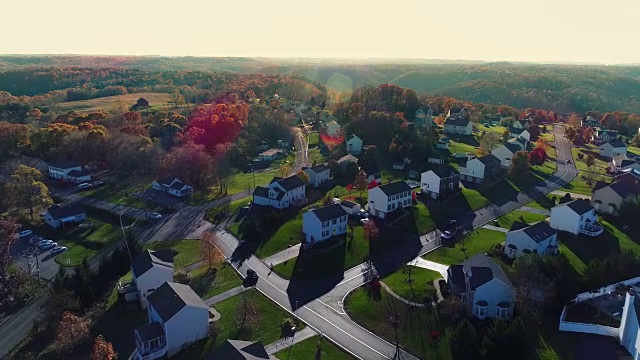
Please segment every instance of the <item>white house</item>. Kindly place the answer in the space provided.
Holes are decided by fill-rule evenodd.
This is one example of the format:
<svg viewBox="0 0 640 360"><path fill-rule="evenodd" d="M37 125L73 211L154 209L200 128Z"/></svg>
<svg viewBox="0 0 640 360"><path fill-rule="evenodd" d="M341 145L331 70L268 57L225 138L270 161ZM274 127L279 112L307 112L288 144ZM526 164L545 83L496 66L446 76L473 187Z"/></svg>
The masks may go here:
<svg viewBox="0 0 640 360"><path fill-rule="evenodd" d="M449 165L441 167L434 170L430 170L421 174L421 189L424 194L429 194L431 198L435 199L446 196L451 193L459 189L459 184L460 174L456 169Z"/></svg>
<svg viewBox="0 0 640 360"><path fill-rule="evenodd" d="M493 179L499 172L501 167L501 162L495 155L490 154L480 157L474 157L468 160L465 165L459 167L460 177L461 180L478 183L483 183L484 181Z"/></svg>
<svg viewBox="0 0 640 360"><path fill-rule="evenodd" d="M470 313L480 319L491 318L500 318L507 319L512 317L515 297L514 287L502 268L484 253L479 253L458 265L452 265L447 271L447 280L452 294L461 297Z"/></svg>
<svg viewBox="0 0 640 360"><path fill-rule="evenodd" d="M134 281L136 285L139 300L142 308L147 308L147 296L164 283L172 281L174 273L173 254L170 249L157 251L147 250L136 257L131 265L131 269Z"/></svg>
<svg viewBox="0 0 640 360"><path fill-rule="evenodd" d="M523 129L521 130L527 129L529 125L528 121L524 120L517 120L512 124L511 128L512 127L515 129Z"/></svg>
<svg viewBox="0 0 640 360"><path fill-rule="evenodd" d="M429 108L428 107L427 111L420 109L416 110L415 115L414 113L413 123L416 125L424 127L432 127L434 123L433 122L433 111Z"/></svg>
<svg viewBox="0 0 640 360"><path fill-rule="evenodd" d="M504 144L491 151L491 154L500 160L501 166L504 170L510 168L512 158L515 153L522 150L518 144L508 142Z"/></svg>
<svg viewBox="0 0 640 360"><path fill-rule="evenodd" d="M468 118L456 117L451 117L445 121L444 126L444 133L462 135L471 135L473 131L473 127L472 124Z"/></svg>
<svg viewBox="0 0 640 360"><path fill-rule="evenodd" d="M412 203L412 194L411 187L404 181L398 181L374 187L368 190L368 212L370 214L383 219L390 213L396 210L403 208L410 207Z"/></svg>
<svg viewBox="0 0 640 360"><path fill-rule="evenodd" d="M604 143L599 146L599 154L608 158L612 158L616 156L623 155L627 153L627 147L622 141L618 140L614 140Z"/></svg>
<svg viewBox="0 0 640 360"><path fill-rule="evenodd" d="M303 215L303 231L307 243L312 244L325 240L338 235L346 234L347 230L347 213L343 207L339 204L334 204L307 211Z"/></svg>
<svg viewBox="0 0 640 360"><path fill-rule="evenodd" d="M619 342L631 355L633 359L640 359L640 299L635 291L629 291L626 295L622 313L618 336Z"/></svg>
<svg viewBox="0 0 640 360"><path fill-rule="evenodd" d="M80 183L88 181L91 181L91 172L83 170L83 167L80 165L67 162L61 162L57 163L49 164L48 168L49 176L52 179L69 181L75 183Z"/></svg>
<svg viewBox="0 0 640 360"><path fill-rule="evenodd" d="M591 142L597 145L615 140L618 136L618 134L616 131L612 130L601 129L597 129L597 130L593 132L591 138Z"/></svg>
<svg viewBox="0 0 640 360"><path fill-rule="evenodd" d="M312 186L317 188L328 182L330 178L330 170L328 166L324 164L319 164L309 168L302 168L309 177L309 181L308 185Z"/></svg>
<svg viewBox="0 0 640 360"><path fill-rule="evenodd" d="M615 156L614 156L610 162L609 161L608 166L610 171L615 173L635 164L636 164L636 161L632 159L628 158L626 154Z"/></svg>
<svg viewBox="0 0 640 360"><path fill-rule="evenodd" d="M577 199L554 206L551 210L551 217L550 226L555 229L568 232L575 235L582 234L590 236L599 236L603 231L602 226L598 224L597 217L595 210L588 202L582 199Z"/></svg>
<svg viewBox="0 0 640 360"><path fill-rule="evenodd" d="M358 213L361 209L361 206L357 203L347 200L343 200L339 203L345 211L350 215L354 215Z"/></svg>
<svg viewBox="0 0 640 360"><path fill-rule="evenodd" d="M363 141L357 135L353 134L347 138L346 143L346 147L347 153L354 155L358 155L362 151L363 145Z"/></svg>
<svg viewBox="0 0 640 360"><path fill-rule="evenodd" d="M326 134L331 137L337 137L341 136L341 126L334 120L332 120L326 123Z"/></svg>
<svg viewBox="0 0 640 360"><path fill-rule="evenodd" d="M278 149L268 149L268 150L261 152L255 160L260 161L272 161L278 158L282 155L282 150Z"/></svg>
<svg viewBox="0 0 640 360"><path fill-rule="evenodd" d="M630 196L636 195L636 192L634 188L626 182L622 180L619 180L609 184L600 181L595 186L592 193L591 202L591 206L598 212L617 216L624 199Z"/></svg>
<svg viewBox="0 0 640 360"><path fill-rule="evenodd" d="M257 186L253 193L253 200L254 204L273 207L279 209L287 208L293 205L302 204L306 200L305 183L297 175L293 175L286 178L274 178L270 184L266 186Z"/></svg>
<svg viewBox="0 0 640 360"><path fill-rule="evenodd" d="M61 206L55 206L50 208L46 211L44 215L44 219L47 224L53 228L63 227L68 224L79 223L86 220L86 213L85 209L78 205L72 204L73 205Z"/></svg>
<svg viewBox="0 0 640 360"><path fill-rule="evenodd" d="M530 226L516 221L509 232L507 234L504 249L506 256L512 259L522 256L524 254L536 253L541 255L550 254L557 254L559 245L557 238L557 230L551 227L546 221L542 221Z"/></svg>
<svg viewBox="0 0 640 360"><path fill-rule="evenodd" d="M155 190L164 192L177 197L183 197L192 194L194 190L193 187L187 184L176 178L169 177L163 179L157 180L152 183L152 188Z"/></svg>
<svg viewBox="0 0 640 360"><path fill-rule="evenodd" d="M173 356L191 344L209 335L209 306L187 285L170 282L165 282L147 297L148 303L147 311L148 319L148 324L134 330L136 347L134 358L138 360L149 360Z"/></svg>
<svg viewBox="0 0 640 360"><path fill-rule="evenodd" d="M509 139L507 143L513 144L517 146L522 150L524 151L528 151L532 150L532 147L530 141L529 141L524 138L520 137L515 137L517 138Z"/></svg>
<svg viewBox="0 0 640 360"><path fill-rule="evenodd" d="M531 139L531 135L529 131L525 129L516 137L518 137L522 138L528 141L532 140Z"/></svg>
<svg viewBox="0 0 640 360"><path fill-rule="evenodd" d="M358 160L358 158L350 154L347 154L339 159L337 162L338 164L341 168L345 168L349 163L352 163L357 164Z"/></svg>

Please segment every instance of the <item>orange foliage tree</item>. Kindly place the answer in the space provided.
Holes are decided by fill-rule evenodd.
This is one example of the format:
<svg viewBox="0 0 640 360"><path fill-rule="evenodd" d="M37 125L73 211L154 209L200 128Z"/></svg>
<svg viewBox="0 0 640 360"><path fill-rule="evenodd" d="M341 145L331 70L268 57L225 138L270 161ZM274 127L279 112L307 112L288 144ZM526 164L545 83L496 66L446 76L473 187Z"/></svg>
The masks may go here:
<svg viewBox="0 0 640 360"><path fill-rule="evenodd" d="M117 354L114 349L111 343L105 340L103 336L99 335L95 340L92 351L91 356L91 360L112 360L117 359Z"/></svg>
<svg viewBox="0 0 640 360"><path fill-rule="evenodd" d="M68 351L89 337L89 329L88 322L70 312L66 311L62 315L61 319L59 323L56 338L56 346L62 351Z"/></svg>

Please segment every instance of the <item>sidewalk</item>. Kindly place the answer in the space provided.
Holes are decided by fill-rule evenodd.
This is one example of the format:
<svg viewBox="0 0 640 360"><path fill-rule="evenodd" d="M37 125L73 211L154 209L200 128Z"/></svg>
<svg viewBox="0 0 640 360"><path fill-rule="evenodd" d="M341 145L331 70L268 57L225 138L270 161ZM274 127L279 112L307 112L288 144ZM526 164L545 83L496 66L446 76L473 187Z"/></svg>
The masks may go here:
<svg viewBox="0 0 640 360"><path fill-rule="evenodd" d="M250 288L248 288L241 285L236 287L222 293L214 296L210 298L204 300L204 301L208 306L212 306L231 297L232 297L245 291Z"/></svg>
<svg viewBox="0 0 640 360"><path fill-rule="evenodd" d="M262 260L268 265L266 266L274 265L274 266L278 264L283 263L298 256L300 250L301 244L296 245L281 251Z"/></svg>
<svg viewBox="0 0 640 360"><path fill-rule="evenodd" d="M447 278L447 271L450 266L434 262L418 257L407 264L414 266L435 271L441 274L446 281Z"/></svg>
<svg viewBox="0 0 640 360"><path fill-rule="evenodd" d="M269 355L272 355L297 343L315 336L318 335L317 332L307 325L304 329L294 334L293 338L283 338L264 347Z"/></svg>
<svg viewBox="0 0 640 360"><path fill-rule="evenodd" d="M550 214L550 210L546 210L535 208L524 206L519 209L526 212L535 213L536 213L549 216Z"/></svg>
<svg viewBox="0 0 640 360"><path fill-rule="evenodd" d="M505 228L499 227L498 227L490 225L483 225L482 228L497 231L505 233L508 233L509 231L510 230Z"/></svg>

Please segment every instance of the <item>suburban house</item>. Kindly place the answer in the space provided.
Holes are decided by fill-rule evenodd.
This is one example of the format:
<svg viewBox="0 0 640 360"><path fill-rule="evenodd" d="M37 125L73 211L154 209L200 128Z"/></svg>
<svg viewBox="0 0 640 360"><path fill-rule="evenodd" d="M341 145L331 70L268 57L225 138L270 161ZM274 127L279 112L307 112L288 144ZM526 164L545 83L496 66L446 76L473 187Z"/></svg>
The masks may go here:
<svg viewBox="0 0 640 360"><path fill-rule="evenodd" d="M62 162L56 163L49 164L48 169L49 173L49 177L53 179L65 181L69 181L75 183L80 183L88 181L91 181L91 172L83 170L82 165L72 163L68 162Z"/></svg>
<svg viewBox="0 0 640 360"><path fill-rule="evenodd" d="M341 200L340 204L347 214L351 215L355 215L356 214L361 210L361 206L357 203L347 200Z"/></svg>
<svg viewBox="0 0 640 360"><path fill-rule="evenodd" d="M166 249L157 251L147 250L136 257L132 262L131 269L134 281L136 285L139 300L142 308L147 308L147 296L164 283L173 281L174 270L173 259L173 254L171 249Z"/></svg>
<svg viewBox="0 0 640 360"><path fill-rule="evenodd" d="M152 183L152 189L159 191L164 192L177 197L183 197L192 194L194 190L192 186L186 184L180 180L172 177L168 177L163 179L157 180Z"/></svg>
<svg viewBox="0 0 640 360"><path fill-rule="evenodd" d="M529 121L525 120L516 120L511 126L510 128L521 130L523 130L528 129L529 125Z"/></svg>
<svg viewBox="0 0 640 360"><path fill-rule="evenodd" d="M433 126L434 122L433 121L433 111L429 108L427 108L427 111L420 109L416 110L414 117L412 121L416 126L429 127Z"/></svg>
<svg viewBox="0 0 640 360"><path fill-rule="evenodd" d="M278 149L268 149L268 150L261 152L258 156L254 161L272 161L281 157L282 153L282 150Z"/></svg>
<svg viewBox="0 0 640 360"><path fill-rule="evenodd" d="M636 189L625 181L619 180L609 184L601 181L597 182L593 189L591 200L591 206L598 212L617 216L624 199L629 196L635 195L638 193Z"/></svg>
<svg viewBox="0 0 640 360"><path fill-rule="evenodd" d="M462 108L452 108L447 111L446 117L446 121L447 120L451 118L462 118L469 119L470 115L468 111L466 109Z"/></svg>
<svg viewBox="0 0 640 360"><path fill-rule="evenodd" d="M393 170L398 170L400 171L405 169L405 166L411 163L411 160L405 157L405 158L400 161L394 162L392 165Z"/></svg>
<svg viewBox="0 0 640 360"><path fill-rule="evenodd" d="M340 137L341 135L341 126L334 120L332 120L326 123L326 134L331 137Z"/></svg>
<svg viewBox="0 0 640 360"><path fill-rule="evenodd" d="M581 199L577 199L554 206L551 210L551 217L550 226L555 229L568 232L575 235L582 234L590 236L599 236L603 231L603 227L599 224L595 210L586 200Z"/></svg>
<svg viewBox="0 0 640 360"><path fill-rule="evenodd" d="M435 148L443 150L448 150L449 148L449 142L442 141L438 141Z"/></svg>
<svg viewBox="0 0 640 360"><path fill-rule="evenodd" d="M235 360L269 360L270 357L263 344L259 341L254 342L228 339L226 339L215 351L204 358L208 360L220 360L224 359Z"/></svg>
<svg viewBox="0 0 640 360"><path fill-rule="evenodd" d="M368 213L382 219L383 219L390 213L399 209L411 206L412 202L412 194L411 187L404 181L397 181L390 183L374 187L368 190Z"/></svg>
<svg viewBox="0 0 640 360"><path fill-rule="evenodd" d="M608 163L608 167L611 172L616 173L636 163L636 161L632 159L628 158L626 154L622 154L624 155L620 155L612 157L612 160Z"/></svg>
<svg viewBox="0 0 640 360"><path fill-rule="evenodd" d="M592 116L586 115L581 121L581 125L583 128L592 127L592 128L598 125L598 121L594 118Z"/></svg>
<svg viewBox="0 0 640 360"><path fill-rule="evenodd" d="M339 159L337 162L338 164L341 168L345 168L349 163L352 163L357 164L358 160L358 158L350 154L347 154Z"/></svg>
<svg viewBox="0 0 640 360"><path fill-rule="evenodd" d="M551 227L545 220L532 225L529 225L516 221L506 236L506 240L504 248L505 255L512 259L519 257L525 254L537 253L541 255L550 254L557 254L559 245L557 238L557 230Z"/></svg>
<svg viewBox="0 0 640 360"><path fill-rule="evenodd" d="M532 146L530 141L522 137L515 137L517 138L510 139L506 142L512 144L513 144L517 146L523 151L531 151L533 147Z"/></svg>
<svg viewBox="0 0 640 360"><path fill-rule="evenodd" d="M592 133L591 140L591 142L597 145L601 144L605 142L609 142L617 138L618 137L618 133L616 131L603 129L598 129Z"/></svg>
<svg viewBox="0 0 640 360"><path fill-rule="evenodd" d="M521 133L516 136L518 138L522 138L528 141L532 140L531 139L531 135L529 131L525 129Z"/></svg>
<svg viewBox="0 0 640 360"><path fill-rule="evenodd" d="M441 152L433 151L427 158L427 163L441 165L445 163L445 158L442 154Z"/></svg>
<svg viewBox="0 0 640 360"><path fill-rule="evenodd" d="M147 310L148 324L134 330L136 347L134 359L141 360L164 358L172 356L179 352L189 345L209 335L209 307L189 286L172 282L165 282L147 297L148 305Z"/></svg>
<svg viewBox="0 0 640 360"><path fill-rule="evenodd" d="M318 164L309 168L302 168L309 177L308 185L312 186L317 188L328 182L330 178L330 170L328 166L324 164Z"/></svg>
<svg viewBox="0 0 640 360"><path fill-rule="evenodd" d="M611 158L621 155L626 155L627 151L627 147L622 141L618 140L613 140L602 144L599 147L599 154L606 157Z"/></svg>
<svg viewBox="0 0 640 360"><path fill-rule="evenodd" d="M448 134L467 135L471 135L473 131L473 126L469 119L464 117L451 117L446 120L444 124L444 128L443 132Z"/></svg>
<svg viewBox="0 0 640 360"><path fill-rule="evenodd" d="M253 193L253 200L254 204L273 207L279 209L287 208L293 205L301 204L306 200L305 183L297 175L293 175L286 178L275 177L270 184L266 186L257 186Z"/></svg>
<svg viewBox="0 0 640 360"><path fill-rule="evenodd" d="M44 219L47 224L53 228L58 228L63 227L68 224L79 223L83 221L87 218L85 209L78 205L73 204L71 205L50 207L44 214Z"/></svg>
<svg viewBox="0 0 640 360"><path fill-rule="evenodd" d="M347 153L354 155L359 155L362 150L363 146L363 142L361 138L354 134L352 134L347 138L346 143L346 147Z"/></svg>
<svg viewBox="0 0 640 360"><path fill-rule="evenodd" d="M330 205L310 210L303 214L303 231L307 244L313 244L325 240L337 235L347 234L347 213L343 207L339 204Z"/></svg>
<svg viewBox="0 0 640 360"><path fill-rule="evenodd" d="M521 147L517 144L509 142L504 144L491 151L491 154L500 160L502 169L506 169L510 168L511 164L511 160L513 156L517 151L522 151Z"/></svg>
<svg viewBox="0 0 640 360"><path fill-rule="evenodd" d="M436 199L447 196L449 194L459 189L460 174L456 169L449 165L441 167L434 170L430 170L421 174L421 189L423 193L428 194L431 198Z"/></svg>
<svg viewBox="0 0 640 360"><path fill-rule="evenodd" d="M614 181L623 181L631 187L637 192L640 193L640 169L630 169L626 170L623 170L621 174L615 177Z"/></svg>
<svg viewBox="0 0 640 360"><path fill-rule="evenodd" d="M512 316L515 296L515 289L503 269L484 253L479 253L460 264L449 267L447 271L447 281L453 295L460 296L465 303L468 311L479 319L492 318L500 318L507 319Z"/></svg>
<svg viewBox="0 0 640 360"><path fill-rule="evenodd" d="M509 134L511 138L515 138L521 136L526 130L528 134L528 131L524 128L512 126L510 127L509 128Z"/></svg>
<svg viewBox="0 0 640 360"><path fill-rule="evenodd" d="M460 179L476 183L482 183L487 180L492 180L500 173L501 167L501 162L497 157L491 154L480 157L474 157L468 160L464 166L460 166L459 170L460 174Z"/></svg>
<svg viewBox="0 0 640 360"><path fill-rule="evenodd" d="M380 173L378 172L374 172L368 173L367 171L367 181L370 183L375 180L378 185L382 184L382 178Z"/></svg>

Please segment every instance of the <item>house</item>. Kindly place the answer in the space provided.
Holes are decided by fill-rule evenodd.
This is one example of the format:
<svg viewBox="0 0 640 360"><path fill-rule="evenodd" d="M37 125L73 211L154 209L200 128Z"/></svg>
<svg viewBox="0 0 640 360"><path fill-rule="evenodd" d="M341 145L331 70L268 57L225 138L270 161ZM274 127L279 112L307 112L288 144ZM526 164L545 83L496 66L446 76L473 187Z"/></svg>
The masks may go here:
<svg viewBox="0 0 640 360"><path fill-rule="evenodd" d="M55 206L50 208L46 211L44 215L44 219L47 224L53 228L58 228L63 227L68 224L79 223L83 221L87 218L85 209L79 205L71 204L73 205L59 206Z"/></svg>
<svg viewBox="0 0 640 360"><path fill-rule="evenodd" d="M65 161L49 164L48 168L49 176L50 178L63 181L69 181L75 183L80 183L88 181L91 181L91 172L83 170L82 165Z"/></svg>
<svg viewBox="0 0 640 360"><path fill-rule="evenodd" d="M510 168L511 164L511 160L514 154L518 151L522 150L518 144L508 142L504 144L491 151L491 154L500 160L501 166L504 170Z"/></svg>
<svg viewBox="0 0 640 360"><path fill-rule="evenodd" d="M253 193L253 200L254 204L273 207L279 209L283 209L295 205L304 203L306 198L305 187L305 183L297 175L293 175L286 178L275 177L270 184L266 186L257 186Z"/></svg>
<svg viewBox="0 0 640 360"><path fill-rule="evenodd" d="M613 140L602 144L599 147L599 154L606 157L611 158L617 156L622 155L627 153L627 147L622 141L618 140Z"/></svg>
<svg viewBox="0 0 640 360"><path fill-rule="evenodd" d="M177 197L183 197L192 194L194 190L192 186L186 184L180 180L172 177L168 177L163 179L157 180L152 183L152 189L159 191L164 192Z"/></svg>
<svg viewBox="0 0 640 360"><path fill-rule="evenodd" d="M516 124L514 123L515 124L510 127L509 128L509 134L511 138L515 138L519 136L522 132L526 130L525 128L513 126Z"/></svg>
<svg viewBox="0 0 640 360"><path fill-rule="evenodd" d="M265 151L269 149L269 146L267 142L263 141L262 140L261 144L257 147L260 152Z"/></svg>
<svg viewBox="0 0 640 360"><path fill-rule="evenodd" d="M382 184L382 178L380 173L378 172L371 172L373 173L368 173L367 177L367 181L370 183L375 180L377 184Z"/></svg>
<svg viewBox="0 0 640 360"><path fill-rule="evenodd" d="M326 123L326 134L331 137L340 137L341 135L341 127L335 120L331 120Z"/></svg>
<svg viewBox="0 0 640 360"><path fill-rule="evenodd" d="M333 204L326 206L310 210L303 214L303 232L307 243L312 244L329 239L334 236L346 234L347 230L347 213L343 207L339 204Z"/></svg>
<svg viewBox="0 0 640 360"><path fill-rule="evenodd" d="M615 130L598 129L592 133L591 140L591 142L595 144L595 145L599 145L603 143L612 141L618 138L618 134Z"/></svg>
<svg viewBox="0 0 640 360"><path fill-rule="evenodd" d="M347 214L351 215L355 215L356 214L361 210L361 206L357 203L347 200L341 200L340 204Z"/></svg>
<svg viewBox="0 0 640 360"><path fill-rule="evenodd" d="M551 227L545 220L529 226L518 221L516 221L506 236L506 240L504 248L505 255L512 259L519 257L525 254L537 253L541 255L552 254L557 254L559 245L557 238L557 230Z"/></svg>
<svg viewBox="0 0 640 360"><path fill-rule="evenodd" d="M620 174L615 177L614 181L620 181L624 182L634 190L635 192L640 193L640 169L626 169Z"/></svg>
<svg viewBox="0 0 640 360"><path fill-rule="evenodd" d="M625 181L619 180L609 184L601 181L597 182L593 189L591 200L591 206L598 212L613 215L618 215L618 212L622 204L623 200L629 196L637 195L638 193L637 189L630 185Z"/></svg>
<svg viewBox="0 0 640 360"><path fill-rule="evenodd" d="M586 115L581 121L581 126L584 128L592 127L592 128L598 125L598 121L596 119L589 115Z"/></svg>
<svg viewBox="0 0 640 360"><path fill-rule="evenodd" d="M523 130L528 129L529 125L530 125L528 121L526 120L516 120L512 125L510 128L511 131L511 128L519 130Z"/></svg>
<svg viewBox="0 0 640 360"><path fill-rule="evenodd" d="M466 109L462 108L452 108L447 111L446 118L447 120L451 118L456 119L469 119L470 115L468 111Z"/></svg>
<svg viewBox="0 0 640 360"><path fill-rule="evenodd" d="M173 356L191 344L209 335L209 307L189 286L172 282L165 282L147 297L148 305L147 310L148 324L134 330L136 347L134 359L139 360L155 359Z"/></svg>
<svg viewBox="0 0 640 360"><path fill-rule="evenodd" d="M281 157L282 154L282 150L278 149L269 149L267 150L262 152L258 154L258 157L253 161L267 161L269 162L277 159Z"/></svg>
<svg viewBox="0 0 640 360"><path fill-rule="evenodd" d="M319 164L309 168L302 168L309 177L308 185L312 186L317 188L328 182L330 178L330 170L328 166L324 164Z"/></svg>
<svg viewBox="0 0 640 360"><path fill-rule="evenodd" d="M143 98L139 98L134 106L136 108L147 107L151 106L149 104L149 101Z"/></svg>
<svg viewBox="0 0 640 360"><path fill-rule="evenodd" d="M447 119L444 124L444 128L443 132L448 134L467 135L471 135L473 131L473 127L472 124L468 118L452 117Z"/></svg>
<svg viewBox="0 0 640 360"><path fill-rule="evenodd" d="M224 359L233 360L269 360L270 358L263 344L259 341L254 342L237 340L226 339L214 352L205 358L208 360L220 360Z"/></svg>
<svg viewBox="0 0 640 360"><path fill-rule="evenodd" d="M445 163L445 157L439 152L435 152L434 150L427 158L427 162L430 164L436 164L441 165Z"/></svg>
<svg viewBox="0 0 640 360"><path fill-rule="evenodd" d="M447 271L447 281L453 295L461 297L465 304L468 312L480 319L491 318L500 318L507 319L511 317L513 313L515 294L514 287L502 268L484 253L479 253L460 264L451 266Z"/></svg>
<svg viewBox="0 0 640 360"><path fill-rule="evenodd" d="M624 155L620 155L612 157L612 159L608 164L609 171L616 173L636 163L636 161L632 159L628 158L626 154L622 154Z"/></svg>
<svg viewBox="0 0 640 360"><path fill-rule="evenodd" d="M533 148L530 141L522 137L515 137L517 138L510 139L506 142L516 145L523 151L531 151Z"/></svg>
<svg viewBox="0 0 640 360"><path fill-rule="evenodd" d="M460 166L459 171L461 180L465 180L470 182L481 183L485 181L494 179L499 174L501 167L501 161L495 156L491 154L480 157L474 157L468 160L464 166Z"/></svg>
<svg viewBox="0 0 640 360"><path fill-rule="evenodd" d="M404 181L397 181L390 183L374 187L368 190L368 213L382 219L383 219L390 213L399 209L411 206L412 202L412 194L411 187Z"/></svg>
<svg viewBox="0 0 640 360"><path fill-rule="evenodd" d="M441 167L434 170L430 170L421 174L421 189L423 193L428 194L431 198L436 199L447 196L449 194L459 189L460 174L456 169L449 165Z"/></svg>
<svg viewBox="0 0 640 360"><path fill-rule="evenodd" d="M341 168L345 168L349 163L352 163L357 164L358 160L358 158L350 154L347 154L339 159L337 162L338 164Z"/></svg>
<svg viewBox="0 0 640 360"><path fill-rule="evenodd" d="M392 169L400 171L405 169L405 166L411 162L410 159L406 158L402 159L404 160L398 162L394 162L392 165Z"/></svg>
<svg viewBox="0 0 640 360"><path fill-rule="evenodd" d="M582 199L577 199L554 206L551 210L551 217L550 226L555 229L568 232L575 235L582 234L590 236L598 236L603 232L603 228L598 222L597 216L593 207L586 201Z"/></svg>
<svg viewBox="0 0 640 360"><path fill-rule="evenodd" d="M158 250L160 251L147 250L136 257L131 264L131 269L133 277L137 290L137 297L140 302L142 309L147 308L147 297L156 289L160 287L164 283L173 281L174 272L173 255L171 249Z"/></svg>
<svg viewBox="0 0 640 360"><path fill-rule="evenodd" d="M449 142L439 141L438 142L436 145L437 150L438 149L447 150L449 149Z"/></svg>
<svg viewBox="0 0 640 360"><path fill-rule="evenodd" d="M347 138L346 143L346 147L347 153L354 155L358 155L362 151L363 145L363 141L357 135L353 134Z"/></svg>
<svg viewBox="0 0 640 360"><path fill-rule="evenodd" d="M434 125L433 118L433 111L429 108L427 108L427 110L420 109L416 110L414 117L412 121L417 126L427 127L431 127Z"/></svg>

